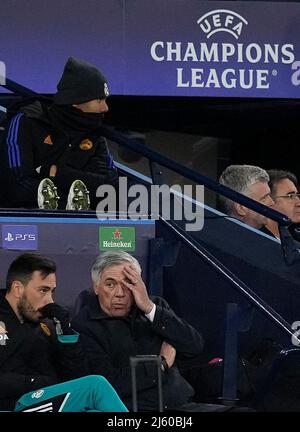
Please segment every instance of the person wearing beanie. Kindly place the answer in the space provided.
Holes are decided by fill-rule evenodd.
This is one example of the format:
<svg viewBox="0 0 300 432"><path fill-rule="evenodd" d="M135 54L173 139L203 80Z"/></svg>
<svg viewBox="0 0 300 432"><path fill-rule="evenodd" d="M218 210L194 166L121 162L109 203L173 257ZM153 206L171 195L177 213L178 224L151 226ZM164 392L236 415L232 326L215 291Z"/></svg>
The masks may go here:
<svg viewBox="0 0 300 432"><path fill-rule="evenodd" d="M1 205L6 207L55 209L56 208L79 209L96 208L96 190L100 185L109 184L118 187L118 174L105 140L101 135L101 127L104 114L109 110L106 99L109 95L108 82L104 75L95 67L89 63L71 56L66 63L52 103L48 104L42 99L38 99L28 105L23 106L10 121L0 144L2 157L0 159L0 180L11 186L0 198Z"/></svg>
<svg viewBox="0 0 300 432"><path fill-rule="evenodd" d="M65 66L63 74L57 86L57 92L54 97L54 103L57 105L70 105L82 103L93 100L99 100L106 99L109 95L108 85L107 80L101 72L93 66L88 63L73 57L70 57Z"/></svg>

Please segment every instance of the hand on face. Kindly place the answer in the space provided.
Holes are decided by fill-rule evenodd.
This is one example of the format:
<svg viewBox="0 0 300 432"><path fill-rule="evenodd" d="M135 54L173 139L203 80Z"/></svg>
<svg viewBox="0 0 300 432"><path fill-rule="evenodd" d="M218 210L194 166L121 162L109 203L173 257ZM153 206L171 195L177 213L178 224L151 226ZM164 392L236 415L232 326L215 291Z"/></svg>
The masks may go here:
<svg viewBox="0 0 300 432"><path fill-rule="evenodd" d="M123 281L123 285L131 291L134 297L137 307L145 313L147 314L151 312L154 304L149 297L147 291L146 287L144 283L140 274L134 265L129 264L124 266L123 271L124 276L127 278Z"/></svg>

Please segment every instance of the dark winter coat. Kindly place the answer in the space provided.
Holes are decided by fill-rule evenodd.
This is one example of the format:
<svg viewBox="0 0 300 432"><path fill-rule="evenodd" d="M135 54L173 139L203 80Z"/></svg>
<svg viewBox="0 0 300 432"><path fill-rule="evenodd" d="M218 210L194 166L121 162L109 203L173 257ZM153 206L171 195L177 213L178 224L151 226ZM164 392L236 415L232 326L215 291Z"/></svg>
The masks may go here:
<svg viewBox="0 0 300 432"><path fill-rule="evenodd" d="M37 189L42 178L49 177L50 166L54 164L58 167L56 175L53 180L58 189L58 195L66 196L73 181L79 179L85 183L90 193L92 208L96 208L96 189L103 184L117 185L118 175L111 156L108 150L106 141L101 135L101 128L97 128L91 131L76 130L74 123L74 131L70 128L63 129L64 125L60 127L58 123L55 123L49 113L49 108L39 102L35 102L26 107L12 118L8 124L5 132L1 134L0 147L1 152L0 165L0 178L1 184L10 185L6 188L1 188L0 204L4 207L14 207L37 208Z"/></svg>
<svg viewBox="0 0 300 432"><path fill-rule="evenodd" d="M79 312L73 323L73 327L80 332L80 339L86 351L90 365L92 374L100 374L106 377L116 390L128 408L132 408L131 387L130 356L143 355L159 355L163 340L169 343L176 349L176 358L189 359L200 354L203 347L203 340L201 335L191 326L175 314L164 299L158 297L152 298L156 305L156 312L152 324L140 309L135 308L127 318L115 318L107 316L101 309L96 295L91 295L89 301ZM178 407L189 401L194 393L193 389L181 375L175 363L163 376L164 406L168 408ZM153 364L145 364L137 368L138 407L142 410L158 410L157 369Z"/></svg>
<svg viewBox="0 0 300 432"><path fill-rule="evenodd" d="M68 343L59 342L54 327L50 320L46 320L41 323L20 322L5 297L5 293L1 291L0 298L0 410L13 410L15 403L21 395L27 392L60 382L80 377L89 373L84 356L77 341L78 337L74 335L74 342Z"/></svg>

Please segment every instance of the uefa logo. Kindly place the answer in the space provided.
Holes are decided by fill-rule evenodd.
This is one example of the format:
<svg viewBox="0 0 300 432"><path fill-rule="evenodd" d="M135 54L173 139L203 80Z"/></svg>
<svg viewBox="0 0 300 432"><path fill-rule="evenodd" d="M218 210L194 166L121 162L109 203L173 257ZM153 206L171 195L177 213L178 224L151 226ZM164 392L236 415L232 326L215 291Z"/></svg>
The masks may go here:
<svg viewBox="0 0 300 432"><path fill-rule="evenodd" d="M197 21L197 23L205 34L208 39L213 35L219 32L225 32L231 34L235 39L239 38L242 32L244 26L248 24L247 20L237 13L236 12L224 9L217 9L209 12L200 17Z"/></svg>

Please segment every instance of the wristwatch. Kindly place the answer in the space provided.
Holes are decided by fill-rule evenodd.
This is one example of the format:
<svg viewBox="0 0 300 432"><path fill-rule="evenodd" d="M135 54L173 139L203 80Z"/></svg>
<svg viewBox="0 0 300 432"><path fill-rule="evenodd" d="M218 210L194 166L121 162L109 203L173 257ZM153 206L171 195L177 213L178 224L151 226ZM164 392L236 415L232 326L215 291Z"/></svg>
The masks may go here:
<svg viewBox="0 0 300 432"><path fill-rule="evenodd" d="M160 358L161 356L161 363L162 361L161 368L163 372L167 372L169 368L168 364L165 357L161 355Z"/></svg>

